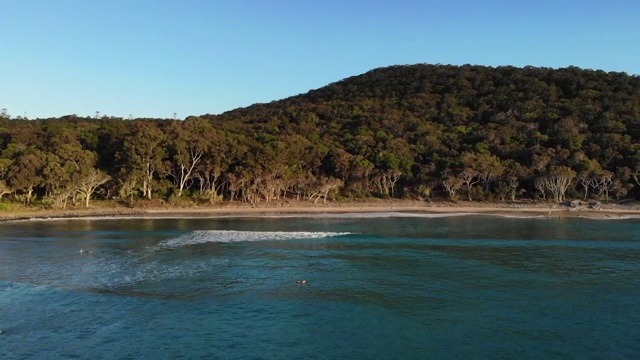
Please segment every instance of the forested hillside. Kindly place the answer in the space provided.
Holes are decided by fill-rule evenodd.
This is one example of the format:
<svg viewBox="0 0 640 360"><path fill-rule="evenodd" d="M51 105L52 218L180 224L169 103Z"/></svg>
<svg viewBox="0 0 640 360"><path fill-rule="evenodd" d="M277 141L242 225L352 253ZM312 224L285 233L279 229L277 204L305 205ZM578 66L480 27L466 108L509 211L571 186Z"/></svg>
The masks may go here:
<svg viewBox="0 0 640 360"><path fill-rule="evenodd" d="M90 198L129 201L144 199L191 199L198 202L237 200L254 203L287 198L322 199L374 197L425 198L436 196L452 199L503 201L521 199L543 199L557 202L572 198L620 199L640 196L640 77L570 67L565 69L428 65L383 67L303 94L267 104L259 104L218 115L191 116L184 121L157 119L84 118L71 115L55 119L24 120L4 114L0 120L0 199L62 208L71 201L89 205Z"/></svg>

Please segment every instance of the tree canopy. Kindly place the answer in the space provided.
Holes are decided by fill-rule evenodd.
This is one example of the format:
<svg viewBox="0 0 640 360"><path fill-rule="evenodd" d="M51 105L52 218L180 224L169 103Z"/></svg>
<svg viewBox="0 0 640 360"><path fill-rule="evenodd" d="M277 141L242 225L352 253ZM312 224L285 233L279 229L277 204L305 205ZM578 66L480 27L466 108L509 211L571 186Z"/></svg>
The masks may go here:
<svg viewBox="0 0 640 360"><path fill-rule="evenodd" d="M489 200L544 199L560 202L569 196L606 199L640 195L640 78L622 73L568 67L563 69L435 65L423 64L380 68L295 96L266 104L258 104L217 115L192 116L183 121L163 119L125 119L110 117L91 118L72 115L57 118L29 120L3 113L0 117L0 199L30 203L35 199L56 208L81 199L88 207L90 196L119 200L188 198L198 201L238 200L253 203L295 198L315 199L368 197L397 198L430 198L434 193L453 199Z"/></svg>

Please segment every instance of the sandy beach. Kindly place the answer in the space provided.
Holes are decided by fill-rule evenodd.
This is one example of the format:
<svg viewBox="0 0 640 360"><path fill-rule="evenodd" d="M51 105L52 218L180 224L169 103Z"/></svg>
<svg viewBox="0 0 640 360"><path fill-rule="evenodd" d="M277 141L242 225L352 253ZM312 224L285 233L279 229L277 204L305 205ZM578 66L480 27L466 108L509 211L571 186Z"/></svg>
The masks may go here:
<svg viewBox="0 0 640 360"><path fill-rule="evenodd" d="M61 210L41 209L22 209L14 211L0 211L0 221L87 217L136 217L199 216L206 217L229 216L265 216L317 214L364 213L387 212L417 214L474 214L519 217L580 217L606 219L640 217L640 204L634 203L622 205L614 204L603 204L594 209L586 205L572 206L564 204L534 203L433 202L388 200L352 202L332 202L324 204L314 204L308 201L290 201L250 204L236 202L207 206L182 207L156 206L148 208L98 207Z"/></svg>

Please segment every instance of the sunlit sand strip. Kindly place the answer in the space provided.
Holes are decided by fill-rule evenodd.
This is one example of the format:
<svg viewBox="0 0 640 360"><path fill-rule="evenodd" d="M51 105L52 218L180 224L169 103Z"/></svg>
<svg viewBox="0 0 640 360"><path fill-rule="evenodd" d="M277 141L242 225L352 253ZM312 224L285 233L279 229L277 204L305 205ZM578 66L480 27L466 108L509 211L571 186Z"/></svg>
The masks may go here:
<svg viewBox="0 0 640 360"><path fill-rule="evenodd" d="M519 218L528 217L573 217L607 219L632 219L640 217L640 210L633 208L618 207L607 209L594 210L585 208L575 209L557 205L542 207L538 205L513 205L509 204L492 206L494 204L472 203L456 204L448 203L392 202L394 203L376 202L357 204L333 203L314 206L301 202L285 205L276 205L260 204L253 206L243 204L223 205L219 207L167 208L121 210L119 209L106 210L102 209L56 211L52 210L31 212L27 211L14 213L8 212L0 212L0 221L30 221L75 220L79 219L92 220L117 220L130 218L141 219L184 218L204 218L271 217L351 217L380 216L386 217L399 216L419 216L430 217L445 216L490 215Z"/></svg>

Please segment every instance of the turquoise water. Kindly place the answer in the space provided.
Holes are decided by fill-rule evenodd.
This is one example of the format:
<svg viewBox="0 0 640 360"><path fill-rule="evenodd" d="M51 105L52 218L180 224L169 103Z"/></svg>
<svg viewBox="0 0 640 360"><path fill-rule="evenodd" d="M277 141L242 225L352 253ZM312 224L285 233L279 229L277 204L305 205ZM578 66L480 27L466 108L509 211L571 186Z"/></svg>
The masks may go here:
<svg viewBox="0 0 640 360"><path fill-rule="evenodd" d="M640 219L606 220L529 218L523 219L477 216L432 217L389 213L275 218L85 219L0 223L0 331L0 359L198 359L458 359L467 358L504 359L592 358L613 359L636 359L640 357ZM308 285L295 285L299 279L307 279Z"/></svg>

